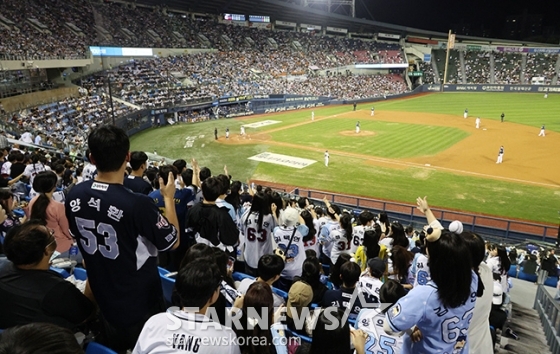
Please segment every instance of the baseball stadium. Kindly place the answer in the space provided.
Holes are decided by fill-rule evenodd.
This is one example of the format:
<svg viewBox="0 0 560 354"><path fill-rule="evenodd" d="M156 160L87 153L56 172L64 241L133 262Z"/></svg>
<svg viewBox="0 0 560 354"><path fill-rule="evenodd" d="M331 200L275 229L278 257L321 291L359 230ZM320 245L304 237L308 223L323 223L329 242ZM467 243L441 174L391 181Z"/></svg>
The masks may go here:
<svg viewBox="0 0 560 354"><path fill-rule="evenodd" d="M560 353L558 314L560 310L559 260L555 256L560 240L560 46L548 43L427 30L362 18L363 0L160 1L150 0L4 0L0 6L0 135L2 185L0 191L0 353L324 353ZM263 325L247 314L259 306L271 318ZM200 329L204 321L222 323L220 330ZM239 309L241 324L224 323ZM243 328L251 321L260 324L254 329ZM300 326L292 312L306 320Z"/></svg>

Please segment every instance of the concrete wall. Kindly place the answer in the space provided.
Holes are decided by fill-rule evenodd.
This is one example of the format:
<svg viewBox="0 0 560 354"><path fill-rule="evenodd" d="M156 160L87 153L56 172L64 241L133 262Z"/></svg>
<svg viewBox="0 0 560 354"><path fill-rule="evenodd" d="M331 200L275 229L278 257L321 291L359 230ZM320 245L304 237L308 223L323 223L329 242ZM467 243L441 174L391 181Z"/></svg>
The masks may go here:
<svg viewBox="0 0 560 354"><path fill-rule="evenodd" d="M2 105L7 112L11 112L38 105L50 103L56 101L62 100L68 97L78 96L78 91L77 87L66 87L45 91L40 91L6 98L2 100Z"/></svg>
<svg viewBox="0 0 560 354"><path fill-rule="evenodd" d="M57 68L80 67L84 67L92 63L92 58L87 59L65 60L4 60L0 61L0 70L18 70L47 68Z"/></svg>

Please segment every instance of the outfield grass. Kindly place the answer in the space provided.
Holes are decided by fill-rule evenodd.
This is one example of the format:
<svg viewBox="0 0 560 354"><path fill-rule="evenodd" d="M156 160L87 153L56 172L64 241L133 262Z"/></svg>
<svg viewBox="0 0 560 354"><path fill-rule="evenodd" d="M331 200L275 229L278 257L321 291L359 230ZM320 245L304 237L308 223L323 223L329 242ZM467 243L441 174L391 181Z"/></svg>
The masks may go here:
<svg viewBox="0 0 560 354"><path fill-rule="evenodd" d="M345 131L354 132L356 121L345 119L330 119L313 123L312 129L308 126L302 129L295 128L271 133L273 140L312 146L317 148L339 150L388 158L407 158L411 157L433 155L450 147L468 136L467 132L457 128L378 121L360 121L361 130L375 132L375 139L361 138L354 136L344 136L339 133ZM410 143L413 136L422 136L426 143L420 145Z"/></svg>
<svg viewBox="0 0 560 354"><path fill-rule="evenodd" d="M544 123L547 130L560 132L560 94L549 94L548 98L544 100L544 95L539 93L438 93L419 96L413 98L401 100L392 100L375 104L376 109L382 110L422 112L450 114L462 117L464 110L468 108L470 117L481 117L481 119L488 119L499 120L501 113L505 113L505 121L513 122L533 126L537 129ZM366 109L371 109L371 104L367 105L360 105L359 108Z"/></svg>
<svg viewBox="0 0 560 354"><path fill-rule="evenodd" d="M416 197L426 195L434 206L542 222L557 223L560 206L560 188L549 188L462 175L416 167L389 168L370 164L357 157L331 155L330 165L328 169L322 164L323 157L321 150L327 146L334 149L392 158L406 157L436 153L465 137L467 133L453 128L424 126L413 124L399 124L376 121L362 121L362 130L373 130L380 135L373 141L351 142L337 134L342 130L353 130L356 122L347 118L315 121L313 130L307 129L296 136L293 129L271 132L270 136L275 140L316 147L317 151L270 145L228 145L215 143L212 130L217 127L222 138L227 126L235 137L241 125L269 119L283 122L258 129L263 132L299 123L304 119L310 119L311 112L307 110L256 118L248 117L245 121L223 120L153 129L147 130L132 137L132 149L140 149L150 152L157 148L158 154L172 158L197 158L202 166L209 166L215 174L220 173L225 164L235 179L244 180L251 178L357 195L414 203ZM374 104L376 111L386 110L443 113L461 116L464 109L469 107L470 115L480 115L482 119L498 119L504 106L507 120L539 127L544 123L548 129L560 131L560 117L557 113L560 106L560 95L551 95L545 100L541 94L461 93L445 93L415 97L410 99L379 102ZM318 160L315 164L300 170L282 166L252 161L246 158L265 151ZM419 136L416 129L422 130L422 137L440 128L449 130L444 133L451 136L449 143L429 147L422 151L417 151L418 147L409 148L415 136ZM350 112L350 105L315 109L315 119ZM192 148L184 148L186 136L198 136ZM362 104L357 109L370 109L372 104ZM376 124L375 129L369 129L367 124ZM247 129L248 133L253 133L255 129ZM392 141L398 142L390 147ZM376 140L385 140L382 144Z"/></svg>

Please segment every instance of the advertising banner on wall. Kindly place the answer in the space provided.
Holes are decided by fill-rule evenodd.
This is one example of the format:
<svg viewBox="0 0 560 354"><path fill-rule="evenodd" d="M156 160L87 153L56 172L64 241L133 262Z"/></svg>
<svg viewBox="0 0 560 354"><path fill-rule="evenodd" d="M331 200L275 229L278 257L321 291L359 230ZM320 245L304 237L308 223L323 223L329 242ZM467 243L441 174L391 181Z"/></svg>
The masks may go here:
<svg viewBox="0 0 560 354"><path fill-rule="evenodd" d="M484 85L472 84L445 84L443 87L443 91L454 92L526 92L541 92L560 93L560 86L530 85L506 85L488 84ZM431 84L429 85L423 85L423 91L441 91L441 85Z"/></svg>

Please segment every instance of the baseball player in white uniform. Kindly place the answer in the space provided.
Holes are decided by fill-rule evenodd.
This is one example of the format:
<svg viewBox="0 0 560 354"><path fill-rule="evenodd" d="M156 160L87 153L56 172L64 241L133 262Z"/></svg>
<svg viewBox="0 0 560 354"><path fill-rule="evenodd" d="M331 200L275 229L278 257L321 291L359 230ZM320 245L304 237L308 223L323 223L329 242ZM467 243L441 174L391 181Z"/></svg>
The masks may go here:
<svg viewBox="0 0 560 354"><path fill-rule="evenodd" d="M475 121L476 127L476 129L479 129L480 125L480 119L478 116Z"/></svg>
<svg viewBox="0 0 560 354"><path fill-rule="evenodd" d="M540 132L538 136L541 137L539 136L545 137L545 126L544 123L541 127L541 128Z"/></svg>
<svg viewBox="0 0 560 354"><path fill-rule="evenodd" d="M241 136L245 136L245 130L244 126L241 126L240 129L240 134Z"/></svg>
<svg viewBox="0 0 560 354"><path fill-rule="evenodd" d="M375 109L374 108L374 107L371 108L371 112L370 116L374 116Z"/></svg>
<svg viewBox="0 0 560 354"><path fill-rule="evenodd" d="M324 154L324 158L325 166L328 167L329 162L329 158L330 156L328 152L328 150L326 150Z"/></svg>
<svg viewBox="0 0 560 354"><path fill-rule="evenodd" d="M230 138L229 137L229 128L226 128L226 139Z"/></svg>
<svg viewBox="0 0 560 354"><path fill-rule="evenodd" d="M360 133L360 123L359 120L356 124L356 133Z"/></svg>
<svg viewBox="0 0 560 354"><path fill-rule="evenodd" d="M465 120L468 116L468 109L465 109L464 114L464 115Z"/></svg>
<svg viewBox="0 0 560 354"><path fill-rule="evenodd" d="M502 145L499 150L499 152L498 156L497 161L496 163L498 164L502 163L503 159L504 152L504 148Z"/></svg>
<svg viewBox="0 0 560 354"><path fill-rule="evenodd" d="M312 122L314 119L315 113L313 112L315 111L312 111L311 116Z"/></svg>

